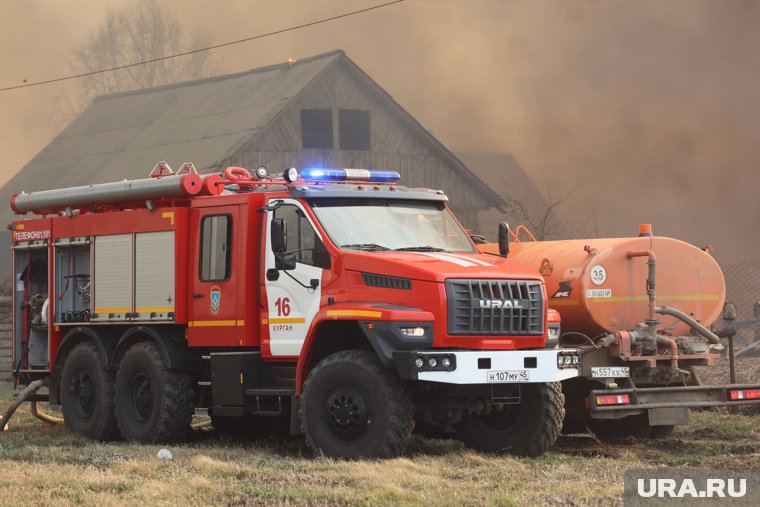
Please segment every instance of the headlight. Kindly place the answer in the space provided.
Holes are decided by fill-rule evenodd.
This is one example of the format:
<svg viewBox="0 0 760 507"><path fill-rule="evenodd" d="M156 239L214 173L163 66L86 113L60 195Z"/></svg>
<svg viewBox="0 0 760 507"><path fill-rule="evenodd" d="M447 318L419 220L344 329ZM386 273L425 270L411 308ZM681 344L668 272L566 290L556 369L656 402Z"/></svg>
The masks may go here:
<svg viewBox="0 0 760 507"><path fill-rule="evenodd" d="M409 337L423 337L425 334L425 329L422 327L415 327L403 328L403 327L399 329L402 335Z"/></svg>
<svg viewBox="0 0 760 507"><path fill-rule="evenodd" d="M562 369L567 368L579 368L581 360L579 354L573 351L561 351L557 356L557 366Z"/></svg>

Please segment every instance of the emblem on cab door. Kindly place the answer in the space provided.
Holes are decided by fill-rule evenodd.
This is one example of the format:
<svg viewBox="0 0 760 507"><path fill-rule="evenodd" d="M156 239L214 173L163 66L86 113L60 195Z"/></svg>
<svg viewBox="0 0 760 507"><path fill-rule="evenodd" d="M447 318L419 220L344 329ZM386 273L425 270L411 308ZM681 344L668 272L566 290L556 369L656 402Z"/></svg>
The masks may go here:
<svg viewBox="0 0 760 507"><path fill-rule="evenodd" d="M212 314L216 314L219 312L221 301L221 291L220 287L215 285L211 287L210 292L210 308Z"/></svg>

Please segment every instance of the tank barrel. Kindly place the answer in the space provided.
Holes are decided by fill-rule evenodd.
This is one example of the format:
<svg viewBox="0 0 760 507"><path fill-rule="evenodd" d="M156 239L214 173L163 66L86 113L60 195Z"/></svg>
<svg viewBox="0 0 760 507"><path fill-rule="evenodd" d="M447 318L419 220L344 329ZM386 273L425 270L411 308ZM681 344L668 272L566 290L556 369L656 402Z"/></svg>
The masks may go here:
<svg viewBox="0 0 760 507"><path fill-rule="evenodd" d="M92 206L123 203L131 203L153 199L166 198L179 198L192 196L198 194L202 187L202 180L200 176L188 173L188 174L98 184L76 187L17 194L11 198L11 207L16 214L64 211L68 208L73 209L80 209Z"/></svg>

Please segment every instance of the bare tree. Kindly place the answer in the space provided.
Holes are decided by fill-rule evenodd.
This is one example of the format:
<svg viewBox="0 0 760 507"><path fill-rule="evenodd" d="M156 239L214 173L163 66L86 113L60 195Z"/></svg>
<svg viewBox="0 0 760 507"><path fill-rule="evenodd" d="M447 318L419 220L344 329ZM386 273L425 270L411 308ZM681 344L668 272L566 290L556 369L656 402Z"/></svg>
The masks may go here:
<svg viewBox="0 0 760 507"><path fill-rule="evenodd" d="M575 188L560 197L553 196L551 186L546 191L547 201L538 203L525 202L525 199L518 199L510 195L501 195L508 205L508 213L511 219L515 221L514 225L525 225L537 240L544 240L572 238L581 233L594 237L598 236L596 224L596 209L592 210L583 222L578 225L574 225L568 222L560 211L561 206L566 203L575 192ZM589 232L585 232L590 226L592 230Z"/></svg>
<svg viewBox="0 0 760 507"><path fill-rule="evenodd" d="M72 53L71 64L75 71L82 73L106 69L159 58L208 45L208 37L193 30L191 37L185 37L181 26L172 13L158 5L155 0L140 0L123 10L109 11L104 22ZM80 109L97 95L133 90L200 78L211 73L214 69L208 52L199 52L190 55L93 75L82 79L76 108Z"/></svg>

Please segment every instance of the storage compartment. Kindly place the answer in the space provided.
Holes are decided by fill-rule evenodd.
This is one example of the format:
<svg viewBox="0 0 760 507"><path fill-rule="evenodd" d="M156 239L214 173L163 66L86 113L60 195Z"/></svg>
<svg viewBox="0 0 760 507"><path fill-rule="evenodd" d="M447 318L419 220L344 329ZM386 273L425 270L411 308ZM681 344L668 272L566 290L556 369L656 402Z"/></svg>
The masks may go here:
<svg viewBox="0 0 760 507"><path fill-rule="evenodd" d="M132 310L133 282L133 255L132 234L95 236L94 241L94 275L92 287L93 310L91 321L125 321L130 318Z"/></svg>
<svg viewBox="0 0 760 507"><path fill-rule="evenodd" d="M162 231L158 232L142 233L135 234L135 299L134 320L172 320L174 315L175 295L175 284L174 231Z"/></svg>
<svg viewBox="0 0 760 507"><path fill-rule="evenodd" d="M55 258L55 284L57 296L54 323L67 323L86 322L90 320L90 289L91 285L90 266L90 242L88 237L57 239L54 244Z"/></svg>
<svg viewBox="0 0 760 507"><path fill-rule="evenodd" d="M158 321L169 322L174 320L175 310L175 240L174 231L158 231L143 233L96 236L93 241L92 312L89 319L95 322L148 321Z"/></svg>
<svg viewBox="0 0 760 507"><path fill-rule="evenodd" d="M47 241L19 244L14 249L14 352L13 365L14 369L46 369L48 365L48 344L49 294L48 285L49 273Z"/></svg>

